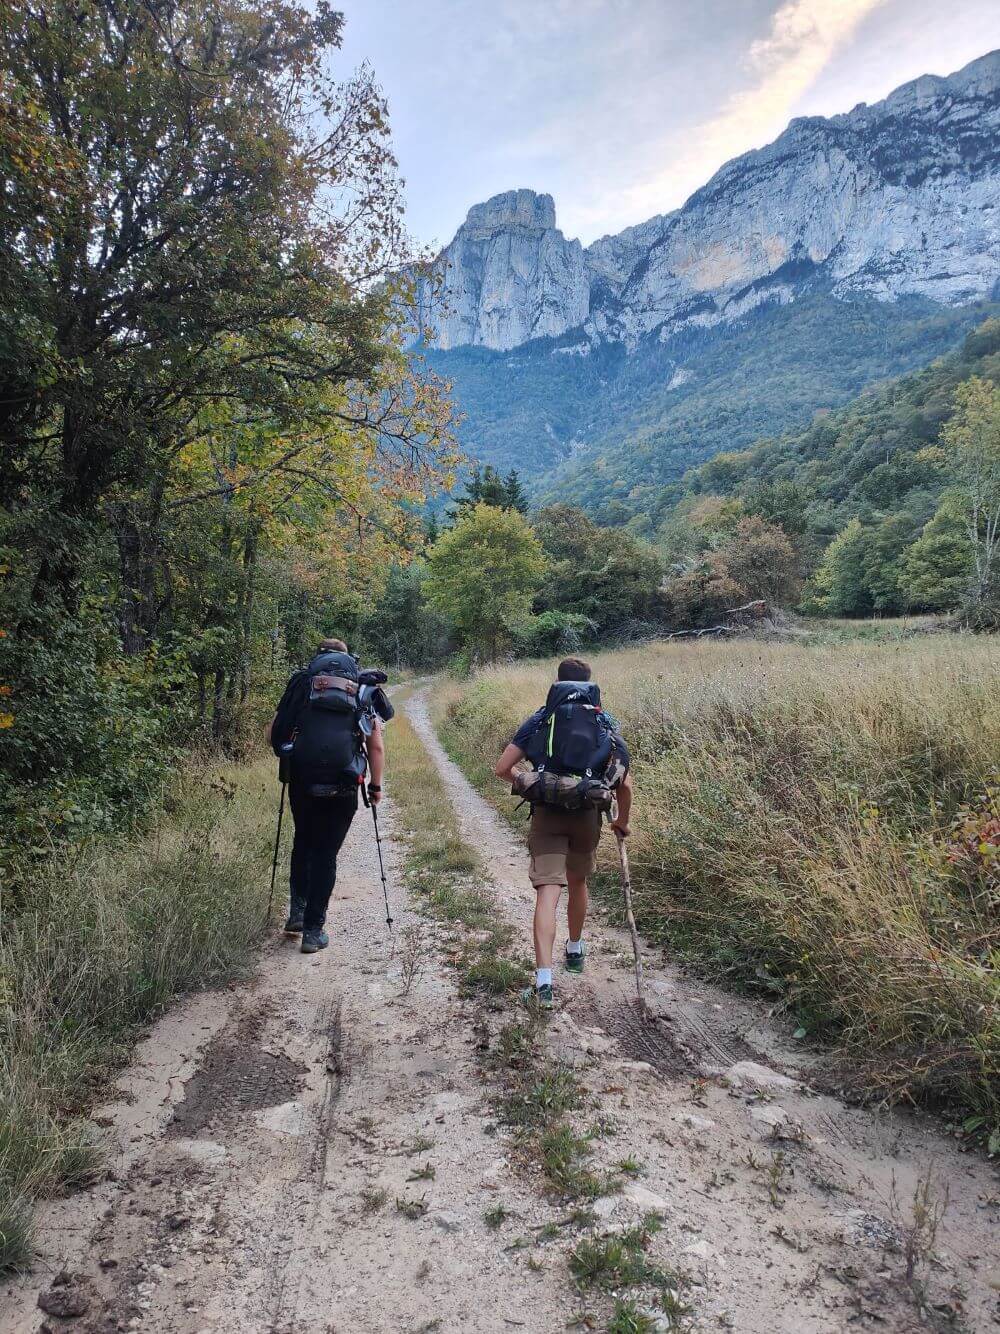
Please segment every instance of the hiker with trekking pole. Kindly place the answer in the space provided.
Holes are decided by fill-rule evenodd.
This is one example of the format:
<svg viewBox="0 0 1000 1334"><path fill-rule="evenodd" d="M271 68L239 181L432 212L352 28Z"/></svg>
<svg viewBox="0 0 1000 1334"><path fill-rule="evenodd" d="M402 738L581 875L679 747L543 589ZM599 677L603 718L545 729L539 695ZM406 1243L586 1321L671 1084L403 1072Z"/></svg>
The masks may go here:
<svg viewBox="0 0 1000 1334"><path fill-rule="evenodd" d="M290 904L284 931L287 936L301 936L301 953L312 954L327 947L330 939L324 928L328 903L336 880L337 858L357 810L359 793L372 812L388 925L391 921L376 810L381 800L384 759L382 724L393 716L393 707L381 687L387 679L382 671L359 671L358 662L341 639L325 638L308 666L291 677L265 734L279 760L279 777L282 787L271 882L272 897L276 875L286 784L294 829L290 868Z"/></svg>
<svg viewBox="0 0 1000 1334"><path fill-rule="evenodd" d="M553 965L557 907L563 889L567 892L568 940L565 947L565 969L571 973L583 973L585 960L584 928L588 904L588 876L594 871L603 818L606 814L619 844L623 873L628 870L623 841L629 836L632 795L629 754L615 719L602 708L599 686L591 680L591 666L576 657L563 660L545 703L520 726L494 768L498 777L512 785L512 793L532 806L528 841L530 858L529 875L536 892L534 935L536 968L534 984L522 993L522 1000L548 1010L554 1006ZM627 879L622 881L631 917L630 886ZM637 953L637 981L641 990L641 964Z"/></svg>

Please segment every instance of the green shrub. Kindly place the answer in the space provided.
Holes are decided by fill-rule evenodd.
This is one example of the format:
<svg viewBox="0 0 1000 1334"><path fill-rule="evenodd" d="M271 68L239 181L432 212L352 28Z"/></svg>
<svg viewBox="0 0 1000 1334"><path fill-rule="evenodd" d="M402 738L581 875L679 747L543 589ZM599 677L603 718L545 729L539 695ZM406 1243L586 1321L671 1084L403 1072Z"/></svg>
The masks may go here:
<svg viewBox="0 0 1000 1334"><path fill-rule="evenodd" d="M88 603L76 618L48 607L23 620L16 637L0 639L0 680L5 687L3 745L0 775L1 864L11 871L14 860L47 855L56 847L137 823L159 802L165 777L190 731L190 715L182 697L173 690L184 674L165 654L130 660L122 655L108 610Z"/></svg>

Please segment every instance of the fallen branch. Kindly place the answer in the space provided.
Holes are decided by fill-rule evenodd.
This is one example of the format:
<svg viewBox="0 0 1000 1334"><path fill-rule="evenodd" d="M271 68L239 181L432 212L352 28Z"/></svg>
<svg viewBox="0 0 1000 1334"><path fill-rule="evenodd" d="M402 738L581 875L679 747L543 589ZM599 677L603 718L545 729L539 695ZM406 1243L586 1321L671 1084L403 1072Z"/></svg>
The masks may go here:
<svg viewBox="0 0 1000 1334"><path fill-rule="evenodd" d="M744 625L723 623L714 626L683 630L672 632L665 637L669 640L685 637L698 639L708 635L738 634L745 629ZM764 619L770 615L768 604L762 599L757 599L735 608L724 610L726 616L744 616L759 620Z"/></svg>
<svg viewBox="0 0 1000 1334"><path fill-rule="evenodd" d="M734 634L739 632L741 627L723 624L717 626L671 632L665 638L669 640L683 637L700 638L707 635L722 634Z"/></svg>

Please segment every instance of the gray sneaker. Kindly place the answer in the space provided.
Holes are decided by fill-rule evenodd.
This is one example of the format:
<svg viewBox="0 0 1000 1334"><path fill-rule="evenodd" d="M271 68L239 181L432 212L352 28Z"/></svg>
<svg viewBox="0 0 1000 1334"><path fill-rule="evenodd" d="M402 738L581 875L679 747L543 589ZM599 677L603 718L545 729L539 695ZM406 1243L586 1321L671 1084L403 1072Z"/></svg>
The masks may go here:
<svg viewBox="0 0 1000 1334"><path fill-rule="evenodd" d="M293 897L290 902L289 914L283 929L287 936L302 934L304 924L305 900Z"/></svg>
<svg viewBox="0 0 1000 1334"><path fill-rule="evenodd" d="M321 928L308 928L303 930L300 952L309 954L317 952L328 947L329 943L329 935Z"/></svg>

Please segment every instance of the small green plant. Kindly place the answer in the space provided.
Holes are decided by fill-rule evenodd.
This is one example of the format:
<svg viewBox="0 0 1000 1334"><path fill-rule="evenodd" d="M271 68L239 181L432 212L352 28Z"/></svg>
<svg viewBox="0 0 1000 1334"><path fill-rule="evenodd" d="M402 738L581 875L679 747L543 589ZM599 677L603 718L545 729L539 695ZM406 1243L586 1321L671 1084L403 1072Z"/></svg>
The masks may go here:
<svg viewBox="0 0 1000 1334"><path fill-rule="evenodd" d="M531 1063L535 1056L539 1029L539 1024L531 1012L527 1012L527 1018L524 1022L508 1023L500 1029L495 1050L491 1055L491 1064L502 1069L520 1069Z"/></svg>
<svg viewBox="0 0 1000 1334"><path fill-rule="evenodd" d="M385 1205L388 1198L388 1193L384 1188L368 1187L361 1192L361 1200L363 1209L366 1214L378 1213Z"/></svg>
<svg viewBox="0 0 1000 1334"><path fill-rule="evenodd" d="M416 1200L408 1200L397 1197L396 1202L397 1211L409 1220L415 1220L425 1215L429 1209L429 1203L426 1196Z"/></svg>
<svg viewBox="0 0 1000 1334"><path fill-rule="evenodd" d="M631 1300L617 1300L607 1328L607 1334L654 1334L657 1328L657 1322L655 1317L643 1311Z"/></svg>
<svg viewBox="0 0 1000 1334"><path fill-rule="evenodd" d="M572 1071L561 1067L538 1075L524 1088L507 1097L503 1105L504 1115L509 1124L533 1127L545 1126L568 1111L578 1110L583 1104L583 1092Z"/></svg>
<svg viewBox="0 0 1000 1334"><path fill-rule="evenodd" d="M643 1165L633 1156L628 1156L618 1161L617 1170L624 1175L632 1178L636 1178L642 1175L645 1170Z"/></svg>
<svg viewBox="0 0 1000 1334"><path fill-rule="evenodd" d="M595 1120L590 1133L594 1139L604 1139L616 1136L620 1133L620 1127L618 1121L611 1115L602 1115Z"/></svg>
<svg viewBox="0 0 1000 1334"><path fill-rule="evenodd" d="M486 1226L491 1230L498 1230L508 1218L513 1216L510 1211L506 1209L502 1202L485 1211L483 1216Z"/></svg>
<svg viewBox="0 0 1000 1334"><path fill-rule="evenodd" d="M647 1260L645 1252L651 1238L662 1226L657 1215L647 1215L642 1224L619 1234L607 1234L583 1238L570 1254L570 1270L580 1287L597 1287L607 1291L644 1285L661 1286L668 1284L672 1276Z"/></svg>
<svg viewBox="0 0 1000 1334"><path fill-rule="evenodd" d="M419 1181L433 1181L436 1176L436 1170L433 1164L427 1162L420 1167L412 1170L406 1179L408 1183Z"/></svg>
<svg viewBox="0 0 1000 1334"><path fill-rule="evenodd" d="M405 1147L404 1152L407 1156L414 1156L427 1151L434 1147L435 1142L433 1139L423 1135L418 1135Z"/></svg>
<svg viewBox="0 0 1000 1334"><path fill-rule="evenodd" d="M557 1122L542 1134L539 1146L543 1169L548 1180L558 1191L572 1199L592 1199L604 1193L604 1184L585 1166L591 1152L588 1138L577 1135L566 1123Z"/></svg>
<svg viewBox="0 0 1000 1334"><path fill-rule="evenodd" d="M468 994L483 994L493 996L500 996L514 992L526 985L529 976L520 965L503 958L491 957L480 957L464 966L461 973L463 990Z"/></svg>
<svg viewBox="0 0 1000 1334"><path fill-rule="evenodd" d="M686 1299L685 1294L690 1284L689 1276L679 1272L670 1273L667 1283L662 1286L659 1296L659 1303L669 1330L679 1332L690 1330L694 1309Z"/></svg>

